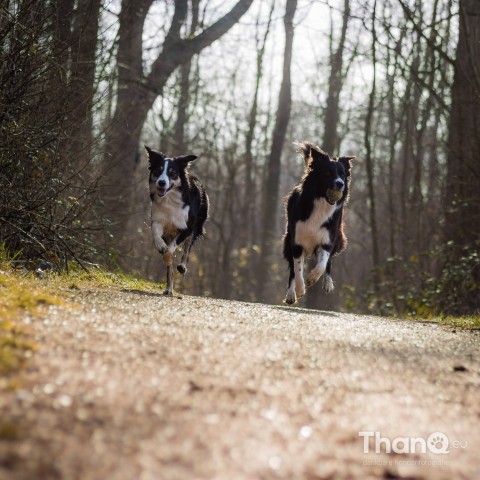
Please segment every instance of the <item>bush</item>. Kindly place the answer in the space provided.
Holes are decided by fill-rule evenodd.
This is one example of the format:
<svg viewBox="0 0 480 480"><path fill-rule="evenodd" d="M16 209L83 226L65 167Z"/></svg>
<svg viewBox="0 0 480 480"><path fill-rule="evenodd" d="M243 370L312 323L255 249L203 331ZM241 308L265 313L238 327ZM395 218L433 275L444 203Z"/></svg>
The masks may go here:
<svg viewBox="0 0 480 480"><path fill-rule="evenodd" d="M353 308L384 315L413 316L427 318L435 316L458 315L474 315L480 313L480 244L464 250L459 255L453 242L449 242L421 258L413 256L408 258L395 257L387 259L376 273L381 280L377 291L373 286L374 271L370 276L367 292L355 299L355 292L347 292L347 303Z"/></svg>
<svg viewBox="0 0 480 480"><path fill-rule="evenodd" d="M36 263L43 260L52 263L58 268L67 265L70 259L79 259L91 252L90 230L84 220L94 199L94 188L87 186L74 166L74 159L62 158L61 146L65 115L65 98L67 87L54 62L51 29L52 16L48 4L43 9L31 0L11 2L9 9L5 7L0 24L0 128L0 243L11 252L20 252L18 260Z"/></svg>

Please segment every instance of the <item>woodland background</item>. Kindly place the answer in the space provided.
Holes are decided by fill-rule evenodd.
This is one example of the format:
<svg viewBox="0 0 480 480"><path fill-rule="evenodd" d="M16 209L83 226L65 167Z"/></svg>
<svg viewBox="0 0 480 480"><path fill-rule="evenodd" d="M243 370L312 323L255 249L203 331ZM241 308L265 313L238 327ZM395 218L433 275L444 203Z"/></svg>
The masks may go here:
<svg viewBox="0 0 480 480"><path fill-rule="evenodd" d="M315 285L300 306L400 315L475 314L480 308L480 1L476 0L110 0L0 0L0 241L3 253L20 265L32 269L120 268L163 282L164 267L152 244L149 222L148 172L143 143L173 156L192 152L200 157L190 168L205 184L212 203L206 238L197 244L188 273L179 288L186 293L276 303L283 299L288 273L279 247L284 228L283 198L298 181L304 168L291 143L310 139L332 155L356 155L346 222L349 249L334 261L333 276L338 288L328 297Z"/></svg>

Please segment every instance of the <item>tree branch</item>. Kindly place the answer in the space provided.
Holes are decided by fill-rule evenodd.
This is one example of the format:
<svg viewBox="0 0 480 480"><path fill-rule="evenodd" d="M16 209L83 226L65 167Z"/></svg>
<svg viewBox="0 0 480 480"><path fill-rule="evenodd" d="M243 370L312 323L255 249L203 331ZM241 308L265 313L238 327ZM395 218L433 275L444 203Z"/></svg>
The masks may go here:
<svg viewBox="0 0 480 480"><path fill-rule="evenodd" d="M153 64L151 73L149 75L147 84L155 93L159 93L170 75L175 69L178 66L189 61L193 55L197 54L204 48L210 45L224 34L237 23L242 16L247 12L254 0L239 0L235 6L231 10L215 23L198 35L190 39L179 39L176 41L167 41L168 37L165 42L163 50ZM186 3L185 0L181 0L180 4Z"/></svg>
<svg viewBox="0 0 480 480"><path fill-rule="evenodd" d="M414 29L421 37L425 39L430 48L438 52L442 58L452 65L454 65L454 61L440 46L435 44L430 37L427 36L423 31L421 25L418 25L415 21L413 13L406 4L402 0L398 0L398 1L402 8L405 14L407 19L411 21Z"/></svg>

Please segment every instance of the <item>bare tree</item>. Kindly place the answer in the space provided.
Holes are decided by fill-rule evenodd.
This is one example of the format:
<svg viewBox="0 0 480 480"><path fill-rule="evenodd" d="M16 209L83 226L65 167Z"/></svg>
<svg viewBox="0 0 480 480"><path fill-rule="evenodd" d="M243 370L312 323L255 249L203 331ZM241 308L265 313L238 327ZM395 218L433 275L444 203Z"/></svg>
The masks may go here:
<svg viewBox="0 0 480 480"><path fill-rule="evenodd" d="M191 84L190 77L192 66L192 58L187 62L180 66L180 94L177 109L177 116L174 128L174 149L178 152L183 152L185 148L185 128L187 124L188 116L188 109L190 101L190 92ZM192 17L189 29L188 37L193 37L198 26L199 18L199 0L191 0L191 15Z"/></svg>
<svg viewBox="0 0 480 480"><path fill-rule="evenodd" d="M473 0L460 0L460 26L455 67L455 75L452 91L452 102L450 120L450 131L448 149L448 165L447 184L445 192L445 199L447 211L446 224L446 235L448 240L454 240L458 249L476 245L480 240L480 215L478 206L480 202L480 191L478 187L480 180L480 123L478 117L480 106L480 44L478 40L480 36L480 2Z"/></svg>
<svg viewBox="0 0 480 480"><path fill-rule="evenodd" d="M337 48L334 53L331 46L330 73L324 123L325 124L324 131L322 148L333 156L338 148L338 127L340 110L339 105L341 93L345 76L344 67L343 68L345 50L346 36L351 13L350 8L350 0L344 0L343 17L341 32ZM333 35L333 23L332 25L332 37ZM330 39L332 44L333 38Z"/></svg>
<svg viewBox="0 0 480 480"><path fill-rule="evenodd" d="M365 149L365 158L367 174L367 185L369 209L370 230L372 246L371 248L374 272L374 287L378 290L379 281L378 272L378 268L380 261L380 253L378 241L378 236L376 204L376 198L374 172L374 164L372 148L372 124L375 106L376 84L376 65L377 59L376 54L377 42L376 23L377 0L374 0L371 18L372 36L371 53L372 57L373 75L372 84L365 123L364 137Z"/></svg>
<svg viewBox="0 0 480 480"><path fill-rule="evenodd" d="M480 105L480 3L476 0L460 0L459 35L455 65L455 75L452 90L452 100L449 129L449 136L445 198L446 217L445 228L445 238L453 243L452 257L450 261L449 270L453 269L455 264L461 264L462 257L470 259L463 264L471 271L461 272L466 276L471 274L471 282L464 286L471 290L462 293L462 303L457 306L456 313L468 313L480 311L480 297L478 293L480 281L480 263L478 256L480 245L480 190L478 186L480 182L480 122L478 116ZM476 257L469 257L472 249L478 253ZM458 285L452 285L457 290ZM454 277L450 281L455 282Z"/></svg>
<svg viewBox="0 0 480 480"><path fill-rule="evenodd" d="M115 113L107 133L105 149L105 168L110 172L105 191L105 199L110 215L117 221L122 221L118 209L118 193L120 188L124 197L121 209L128 217L130 196L128 188L132 186L131 178L136 164L141 131L147 115L157 97L161 92L168 79L177 67L188 62L195 55L226 33L242 16L249 8L254 0L239 0L231 10L215 23L194 37L181 38L181 30L187 16L188 6L187 0L175 1L175 9L170 28L166 36L160 53L153 63L149 75L144 75L142 63L142 35L143 27L148 10L154 0L123 0L120 22L117 60L118 70L118 92Z"/></svg>
<svg viewBox="0 0 480 480"><path fill-rule="evenodd" d="M91 159L91 149L93 145L93 117L94 95L96 87L95 78L97 51L97 45L101 0L78 0L73 18L71 52L71 79L69 89L69 113L67 123L68 130L66 133L67 141L70 145L69 149L76 157L79 164L87 165Z"/></svg>
<svg viewBox="0 0 480 480"><path fill-rule="evenodd" d="M335 52L333 46L334 29L334 23L332 20L330 38L330 73L328 85L328 94L326 104L324 120L324 132L322 146L323 149L332 155L335 155L339 146L338 135L338 127L340 116L340 96L346 76L344 65L345 48L347 36L347 31L351 13L350 6L350 0L344 0L343 16L340 37ZM320 307L320 302L324 300L321 294L321 282L318 282L310 288L310 292L305 301L305 305L309 308L316 308Z"/></svg>
<svg viewBox="0 0 480 480"><path fill-rule="evenodd" d="M264 189L262 222L261 257L258 276L258 290L260 300L266 292L266 285L274 251L278 242L277 231L277 217L276 213L278 208L280 176L280 168L281 154L284 146L285 138L290 116L291 102L291 70L294 30L293 21L297 5L297 0L287 0L284 18L285 38L283 73L279 96L278 106L271 148L267 163L266 178Z"/></svg>
<svg viewBox="0 0 480 480"><path fill-rule="evenodd" d="M262 39L258 38L259 34L260 14L257 20L257 36L256 41L257 45L255 86L254 89L253 99L248 118L248 129L245 138L245 162L244 187L243 220L246 227L246 242L252 242L255 238L255 219L253 218L254 202L256 198L255 192L251 190L255 188L253 173L254 161L252 147L257 123L258 107L258 99L260 91L260 85L263 75L263 64L267 40L270 32L275 3L272 1L267 23Z"/></svg>

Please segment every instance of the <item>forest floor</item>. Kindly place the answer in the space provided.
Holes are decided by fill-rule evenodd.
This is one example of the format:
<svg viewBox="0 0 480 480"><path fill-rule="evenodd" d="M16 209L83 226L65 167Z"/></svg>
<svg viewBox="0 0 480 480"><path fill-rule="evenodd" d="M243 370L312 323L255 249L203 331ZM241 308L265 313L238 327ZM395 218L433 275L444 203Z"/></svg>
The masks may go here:
<svg viewBox="0 0 480 480"><path fill-rule="evenodd" d="M24 314L19 321L37 347L22 370L0 378L0 479L121 479L345 479L349 478L468 479L480 478L480 372L479 349L480 332L424 322L406 321L185 296L169 298L154 292L117 288L89 288L76 291L73 304L46 306L41 316ZM385 453L391 443L395 451ZM377 445L376 436L384 439Z"/></svg>

